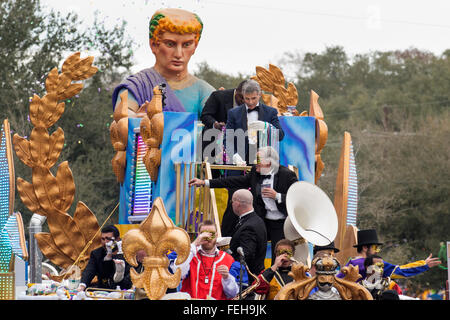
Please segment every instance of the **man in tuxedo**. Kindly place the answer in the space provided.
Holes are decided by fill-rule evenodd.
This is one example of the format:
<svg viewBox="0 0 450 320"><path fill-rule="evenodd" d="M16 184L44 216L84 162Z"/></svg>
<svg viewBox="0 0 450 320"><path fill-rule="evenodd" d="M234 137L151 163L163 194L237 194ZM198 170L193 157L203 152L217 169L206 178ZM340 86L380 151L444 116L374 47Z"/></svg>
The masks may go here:
<svg viewBox="0 0 450 320"><path fill-rule="evenodd" d="M265 105L259 102L261 97L261 89L259 83L253 80L247 80L243 85L242 92L244 103L229 110L227 116L225 144L227 159L227 164L231 163L234 155L239 154L240 158L248 164L253 164L257 147L255 139L250 139L251 144L249 145L248 129L250 123L257 121L265 122L270 124L272 129L276 130L278 134L278 140L283 140L284 133L279 122L276 109ZM222 233L225 235L232 230L235 219L231 209L231 205L229 202L222 223ZM227 176L243 175L241 171L228 170ZM231 199L233 193L236 189L228 187L229 199ZM273 132L271 129L266 132Z"/></svg>
<svg viewBox="0 0 450 320"><path fill-rule="evenodd" d="M234 213L239 219L236 225L235 230L230 242L230 248L233 257L236 261L240 261L241 256L238 247L242 248L243 258L251 273L258 274L264 269L264 263L267 247L267 238L265 226L263 221L255 212L253 205L253 195L249 190L243 189L239 189L233 194L232 201L232 205Z"/></svg>
<svg viewBox="0 0 450 320"><path fill-rule="evenodd" d="M227 114L229 110L244 103L242 92L242 88L246 80L244 80L234 89L229 89L225 90L222 88L211 93L203 108L200 119L204 126L202 137L202 146L203 158L208 157L210 163L212 162L216 155L216 144L222 131L226 124L227 120ZM217 170L213 170L213 177L219 177L220 175ZM212 142L213 146L207 148ZM231 200L232 193L228 196Z"/></svg>
<svg viewBox="0 0 450 320"><path fill-rule="evenodd" d="M188 185L203 186L208 186L211 188L232 188L236 189L249 188L253 196L253 206L257 215L264 220L268 237L272 244L272 262L275 258L274 247L277 242L285 237L283 228L285 220L287 216L286 201L286 195L290 186L298 180L296 174L287 168L279 164L279 155L273 147L263 147L258 150L257 155L257 164L253 166L250 172L241 176L230 176L222 178L208 180L192 179ZM232 219L225 211L222 222Z"/></svg>
<svg viewBox="0 0 450 320"><path fill-rule="evenodd" d="M130 289L132 286L132 282L130 276L130 265L126 262L122 252L120 234L119 230L113 225L109 225L101 228L101 246L91 252L90 258L88 263L82 274L81 280L77 291L84 291L87 287L91 286L91 283L96 275L99 282L94 286L99 288L114 289L118 286L122 289Z"/></svg>
<svg viewBox="0 0 450 320"><path fill-rule="evenodd" d="M236 107L229 110L227 115L226 132L226 151L230 160L236 152L238 153L242 159L249 163L254 163L254 154L249 155L249 140L248 133L249 124L256 121L268 122L274 129L278 131L278 138L280 142L284 138L284 133L281 127L278 117L278 113L276 109L260 103L261 93L260 85L255 80L249 80L244 83L242 90L244 104ZM254 146L256 141L250 141L250 142ZM243 150L246 154L241 154Z"/></svg>
<svg viewBox="0 0 450 320"><path fill-rule="evenodd" d="M210 96L207 100L203 108L200 119L204 125L205 129L209 129L214 128L220 130L226 125L227 119L227 114L230 109L236 106L244 104L242 92L242 87L246 80L244 80L234 89L220 90L213 91Z"/></svg>

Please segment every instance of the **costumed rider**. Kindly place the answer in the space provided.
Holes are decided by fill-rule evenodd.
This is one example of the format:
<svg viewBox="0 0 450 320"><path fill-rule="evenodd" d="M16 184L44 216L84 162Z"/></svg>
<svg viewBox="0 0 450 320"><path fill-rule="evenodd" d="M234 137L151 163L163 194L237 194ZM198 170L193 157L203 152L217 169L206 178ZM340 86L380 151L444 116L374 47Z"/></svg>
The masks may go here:
<svg viewBox="0 0 450 320"><path fill-rule="evenodd" d="M378 241L377 233L375 229L367 229L365 230L359 230L357 234L357 244L353 246L357 248L358 256L349 259L345 266L351 265L358 266L361 277L357 282L360 282L367 277L366 269L364 263L366 258L372 255L376 255L380 251L382 243ZM424 260L420 260L404 265L398 265L392 264L383 260L383 278L399 279L400 278L412 277L422 273L441 263L438 258L432 258L432 253ZM393 282L389 285L388 289L393 289L396 284ZM344 274L339 272L338 277L343 278Z"/></svg>
<svg viewBox="0 0 450 320"><path fill-rule="evenodd" d="M78 289L78 291L84 291L87 287L91 287L106 289L117 289L118 286L121 289L129 289L132 287L132 283L129 272L130 267L124 258L121 246L120 231L113 225L102 227L101 234L101 246L91 252L89 261L83 272ZM95 277L97 277L97 282L96 284L92 282Z"/></svg>
<svg viewBox="0 0 450 320"><path fill-rule="evenodd" d="M265 269L262 273L258 275L259 285L254 289L255 293L259 295L266 300L273 300L282 287L294 280L289 274L293 261L291 258L295 255L295 243L287 239L282 239L275 245L275 255L276 257L273 264L270 268Z"/></svg>
<svg viewBox="0 0 450 320"><path fill-rule="evenodd" d="M216 235L217 231L214 222L206 220L200 224L198 229L199 235L191 245L191 250L188 259L180 265L176 265L176 259L170 267L174 273L179 267L181 271L182 286L180 291L190 294L191 298L198 299L207 299L224 300L234 298L238 293L239 287L234 276L230 273L230 269L235 261L231 255L218 249L216 244L217 240Z"/></svg>
<svg viewBox="0 0 450 320"><path fill-rule="evenodd" d="M120 102L118 98L123 91L128 90L128 111L129 117L142 117L146 111L143 105L151 100L153 96L153 87L161 85L165 86L164 92L163 111L188 112L195 113L200 118L203 106L210 95L215 89L210 84L188 73L188 64L191 57L195 52L203 29L203 24L200 18L195 14L181 9L168 8L156 11L150 20L149 27L150 47L156 59L154 66L143 70L127 78L115 88L112 97L113 108Z"/></svg>
<svg viewBox="0 0 450 320"><path fill-rule="evenodd" d="M399 300L399 295L402 291L393 290L389 290L390 282L391 284L390 277L384 277L384 265L382 257L375 255L370 255L365 259L364 263L364 267L366 271L366 278L361 281L361 283L371 294L374 300L385 300L389 297L389 300Z"/></svg>

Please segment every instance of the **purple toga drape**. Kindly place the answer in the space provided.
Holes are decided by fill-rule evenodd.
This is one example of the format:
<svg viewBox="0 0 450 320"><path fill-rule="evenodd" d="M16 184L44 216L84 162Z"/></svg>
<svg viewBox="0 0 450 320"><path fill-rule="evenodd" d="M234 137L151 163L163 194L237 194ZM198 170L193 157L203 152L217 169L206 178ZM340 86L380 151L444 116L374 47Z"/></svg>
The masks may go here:
<svg viewBox="0 0 450 320"><path fill-rule="evenodd" d="M136 99L140 107L146 101L151 101L153 94L153 88L158 85L165 84L165 104L163 111L185 112L185 108L175 94L168 84L165 78L160 75L154 68L148 68L128 77L114 89L112 97L113 109L114 110L119 93L121 89L127 89Z"/></svg>

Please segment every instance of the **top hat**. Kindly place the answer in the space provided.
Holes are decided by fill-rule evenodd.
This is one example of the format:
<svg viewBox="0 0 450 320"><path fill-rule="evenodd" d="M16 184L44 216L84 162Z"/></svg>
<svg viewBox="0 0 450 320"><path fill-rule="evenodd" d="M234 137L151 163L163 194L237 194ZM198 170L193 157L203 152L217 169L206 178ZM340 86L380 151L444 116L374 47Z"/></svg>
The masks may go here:
<svg viewBox="0 0 450 320"><path fill-rule="evenodd" d="M377 234L375 229L370 229L366 230L359 230L357 233L357 244L354 245L355 248L359 246L366 245L383 245L378 240Z"/></svg>
<svg viewBox="0 0 450 320"><path fill-rule="evenodd" d="M313 255L315 255L318 251L325 250L332 250L336 253L338 253L340 250L335 247L334 241L333 241L327 245L323 246L314 246L313 251Z"/></svg>

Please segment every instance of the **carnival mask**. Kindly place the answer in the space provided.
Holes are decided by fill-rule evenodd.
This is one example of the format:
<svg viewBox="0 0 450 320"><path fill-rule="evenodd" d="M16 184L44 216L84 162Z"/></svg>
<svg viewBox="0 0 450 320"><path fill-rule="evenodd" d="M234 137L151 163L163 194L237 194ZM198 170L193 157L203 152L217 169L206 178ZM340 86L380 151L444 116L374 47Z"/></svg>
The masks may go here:
<svg viewBox="0 0 450 320"><path fill-rule="evenodd" d="M337 272L337 268L339 267L339 263L336 258L326 255L317 259L312 263L315 265L317 278L317 285L320 291L328 292L332 288L335 281L334 277Z"/></svg>
<svg viewBox="0 0 450 320"><path fill-rule="evenodd" d="M206 231L211 234L210 235L207 239L206 237L206 240L210 241L216 238L216 232L210 231Z"/></svg>
<svg viewBox="0 0 450 320"><path fill-rule="evenodd" d="M372 252L377 253L379 253L381 251L381 247L378 245L371 245L371 248Z"/></svg>
<svg viewBox="0 0 450 320"><path fill-rule="evenodd" d="M278 251L277 249L276 256L279 256L285 254L287 255L289 259L293 256L293 251L288 249L279 249Z"/></svg>

